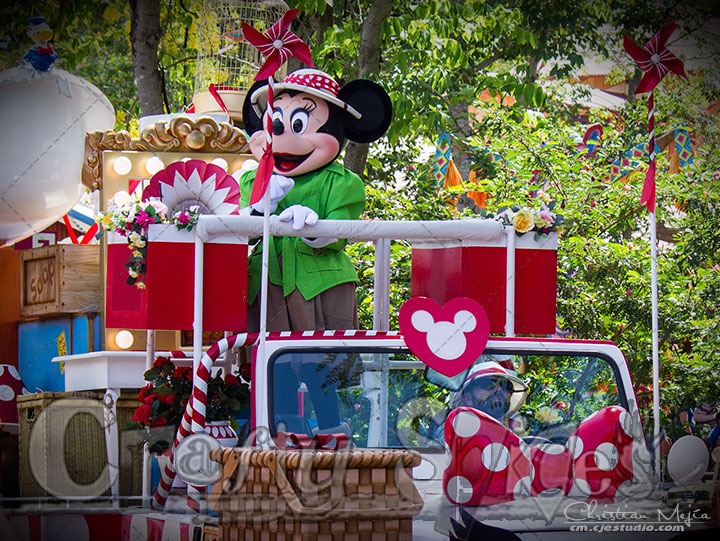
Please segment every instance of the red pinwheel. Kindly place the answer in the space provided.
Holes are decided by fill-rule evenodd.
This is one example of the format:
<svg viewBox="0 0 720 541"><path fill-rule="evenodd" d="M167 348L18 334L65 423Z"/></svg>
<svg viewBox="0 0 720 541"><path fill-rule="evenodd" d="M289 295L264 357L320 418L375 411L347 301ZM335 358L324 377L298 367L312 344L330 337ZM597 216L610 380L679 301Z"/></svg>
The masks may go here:
<svg viewBox="0 0 720 541"><path fill-rule="evenodd" d="M644 47L640 48L626 36L624 36L624 47L627 52L645 73L643 78L635 91L636 94L649 92L648 104L649 146L649 167L647 171L641 197L641 204L645 204L650 212L654 214L655 208L655 173L656 169L655 158L654 105L653 90L666 74L671 71L687 79L682 62L665 47L667 41L677 27L675 24L668 24L659 30Z"/></svg>
<svg viewBox="0 0 720 541"><path fill-rule="evenodd" d="M678 26L675 24L668 24L659 30L644 47L640 47L624 35L624 47L627 52L645 73L645 74L634 93L638 94L652 91L667 73L671 71L682 77L687 79L682 61L666 48L667 41Z"/></svg>
<svg viewBox="0 0 720 541"><path fill-rule="evenodd" d="M314 67L308 46L289 30L290 24L300 9L294 9L287 12L263 34L245 23L242 23L242 29L245 39L259 50L267 59L254 79L259 80L269 77L269 85L267 103L267 108L272 111L273 103L273 85L272 76L278 68L292 56L294 56L309 66ZM256 203L264 196L274 165L274 159L272 153L272 125L269 117L266 122L266 146L258 167L252 192L249 201L251 205Z"/></svg>
<svg viewBox="0 0 720 541"><path fill-rule="evenodd" d="M294 9L285 13L281 19L275 23L263 34L244 22L242 24L242 29L245 39L259 50L267 59L256 76L256 80L264 79L274 74L276 70L292 56L311 67L314 67L308 46L289 29L290 24L300 9Z"/></svg>

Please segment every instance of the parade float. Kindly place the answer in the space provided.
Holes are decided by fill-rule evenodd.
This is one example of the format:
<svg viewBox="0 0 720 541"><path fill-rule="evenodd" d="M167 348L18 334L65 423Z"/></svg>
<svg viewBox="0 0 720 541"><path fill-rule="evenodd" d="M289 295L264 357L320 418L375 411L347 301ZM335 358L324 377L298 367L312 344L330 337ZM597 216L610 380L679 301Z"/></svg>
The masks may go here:
<svg viewBox="0 0 720 541"><path fill-rule="evenodd" d="M102 312L99 346L83 352L59 348L52 365L62 376L62 389L17 397L20 452L20 499L4 524L17 539L469 539L518 533L548 538L605 524L606 513L624 518L622 531L635 531L652 517L679 514L670 525L705 526L717 504L713 483L701 484L709 459L689 438L668 459L674 490L660 484L660 467L649 451L629 368L620 348L609 342L548 337L556 332L557 215L521 210L500 218L423 222L364 220L335 211L352 199L344 196L336 207L306 210L310 197L290 202L292 190L318 171L332 168L343 138L369 142L382 136L389 122L389 98L374 83L353 81L341 88L329 75L310 69L272 78L291 54L312 66L306 46L288 29L295 11L250 21L258 28L223 25L232 43L241 33L258 51L249 78L226 85L204 81L212 100L198 93L193 114L146 120L138 138L96 126L86 126L88 151L82 159L91 186L99 192L100 222L105 231L94 261L73 255L74 246L34 249L23 255L23 290L42 296L23 307L30 316ZM248 250L260 237L265 245L297 246L297 263L330 275L336 265L304 263L327 255L340 242L373 242L375 249L373 328L290 328L269 332L268 286L286 286L273 277L268 251ZM412 242L412 293L400 310L400 331L390 331L391 239ZM508 398L500 413L463 401L471 382L502 382ZM89 298L64 287L68 271L102 282L100 298ZM259 328L251 329L247 307L254 281L259 290ZM301 153L288 151L283 134L317 138ZM293 178L293 171L334 140L338 146ZM6 367L13 395L24 393L22 375ZM311 108L282 109L297 97L315 99ZM541 389L533 375L540 367L554 378ZM317 130L333 114L342 116L330 130ZM258 72L271 81L250 86ZM519 227L517 218L532 220L532 227ZM268 120L265 107L281 113ZM243 120L244 132L228 120ZM24 233L5 233L8 242ZM141 430L126 430L133 421Z"/></svg>

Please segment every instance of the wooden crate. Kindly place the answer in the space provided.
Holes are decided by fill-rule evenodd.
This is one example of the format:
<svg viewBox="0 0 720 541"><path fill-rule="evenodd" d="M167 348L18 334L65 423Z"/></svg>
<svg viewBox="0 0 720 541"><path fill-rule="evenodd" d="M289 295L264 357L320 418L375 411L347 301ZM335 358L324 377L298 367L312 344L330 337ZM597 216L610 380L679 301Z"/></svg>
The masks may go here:
<svg viewBox="0 0 720 541"><path fill-rule="evenodd" d="M411 469L420 463L420 455L414 451L357 449L337 451L325 451L261 449L247 448L222 448L211 451L210 457L221 464L224 480L215 484L209 501L217 513L221 540L246 540L281 539L289 541L311 539L331 541L336 539L364 541L377 540L399 541L412 539L412 518L420 512L423 502L413 483Z"/></svg>
<svg viewBox="0 0 720 541"><path fill-rule="evenodd" d="M26 395L17 397L19 419L20 493L21 497L70 496L86 496L85 488L78 488L73 484L86 485L95 482L102 488L96 496L105 497L110 495L108 477L103 475L107 462L107 456L104 431L99 419L103 418L103 393L91 391L72 392L45 392ZM137 496L141 494L142 482L142 447L135 431L127 432L121 429L131 420L132 414L138 403L136 394L130 393L119 396L116 406L119 439L119 496ZM30 452L38 456L34 471L30 465ZM51 415L41 415L51 404L58 409ZM77 402L72 403L67 399L85 400L86 404L79 408ZM41 484L37 477L48 480ZM64 463L66 472L61 471Z"/></svg>
<svg viewBox="0 0 720 541"><path fill-rule="evenodd" d="M55 245L21 251L20 288L20 314L25 317L56 314L69 314L85 312L99 312L102 305L102 297L100 259L100 245Z"/></svg>

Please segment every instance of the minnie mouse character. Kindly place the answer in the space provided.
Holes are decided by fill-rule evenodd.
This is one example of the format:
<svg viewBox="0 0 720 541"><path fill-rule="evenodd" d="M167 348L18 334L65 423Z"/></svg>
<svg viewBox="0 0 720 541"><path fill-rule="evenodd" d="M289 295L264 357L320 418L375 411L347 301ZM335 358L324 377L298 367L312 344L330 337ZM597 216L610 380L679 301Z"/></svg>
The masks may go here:
<svg viewBox="0 0 720 541"><path fill-rule="evenodd" d="M362 144L375 141L386 132L392 118L392 107L388 94L377 84L367 80L355 80L342 87L329 75L316 69L301 69L290 74L280 83L274 85L273 111L267 111L267 81L258 82L249 90L243 106L243 118L252 155L259 161L265 149L264 117L269 114L272 120L274 168L268 187L271 213L278 214L281 221L291 222L296 231L321 219L358 219L365 206L364 186L360 178L335 161L348 139ZM358 328L355 289L357 275L350 261L343 251L346 239L295 237L278 237L269 242L268 331L345 329ZM250 258L248 269L248 331L257 330L259 317L257 297L260 287L261 247L259 243ZM247 213L263 214L264 199L248 208L256 171L248 171L239 178L242 205Z"/></svg>

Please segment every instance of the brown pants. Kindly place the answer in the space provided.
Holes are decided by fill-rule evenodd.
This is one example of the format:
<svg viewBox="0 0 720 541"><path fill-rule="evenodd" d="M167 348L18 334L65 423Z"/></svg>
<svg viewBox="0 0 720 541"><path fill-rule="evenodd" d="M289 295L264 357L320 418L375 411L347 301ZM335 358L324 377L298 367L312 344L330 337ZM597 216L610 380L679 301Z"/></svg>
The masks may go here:
<svg viewBox="0 0 720 541"><path fill-rule="evenodd" d="M355 282L347 282L328 289L308 301L302 295L296 288L287 297L283 296L283 287L268 283L267 326L267 332L290 331L323 330L345 330L358 328L356 291ZM247 321L248 332L257 332L259 329L260 295L248 308Z"/></svg>

